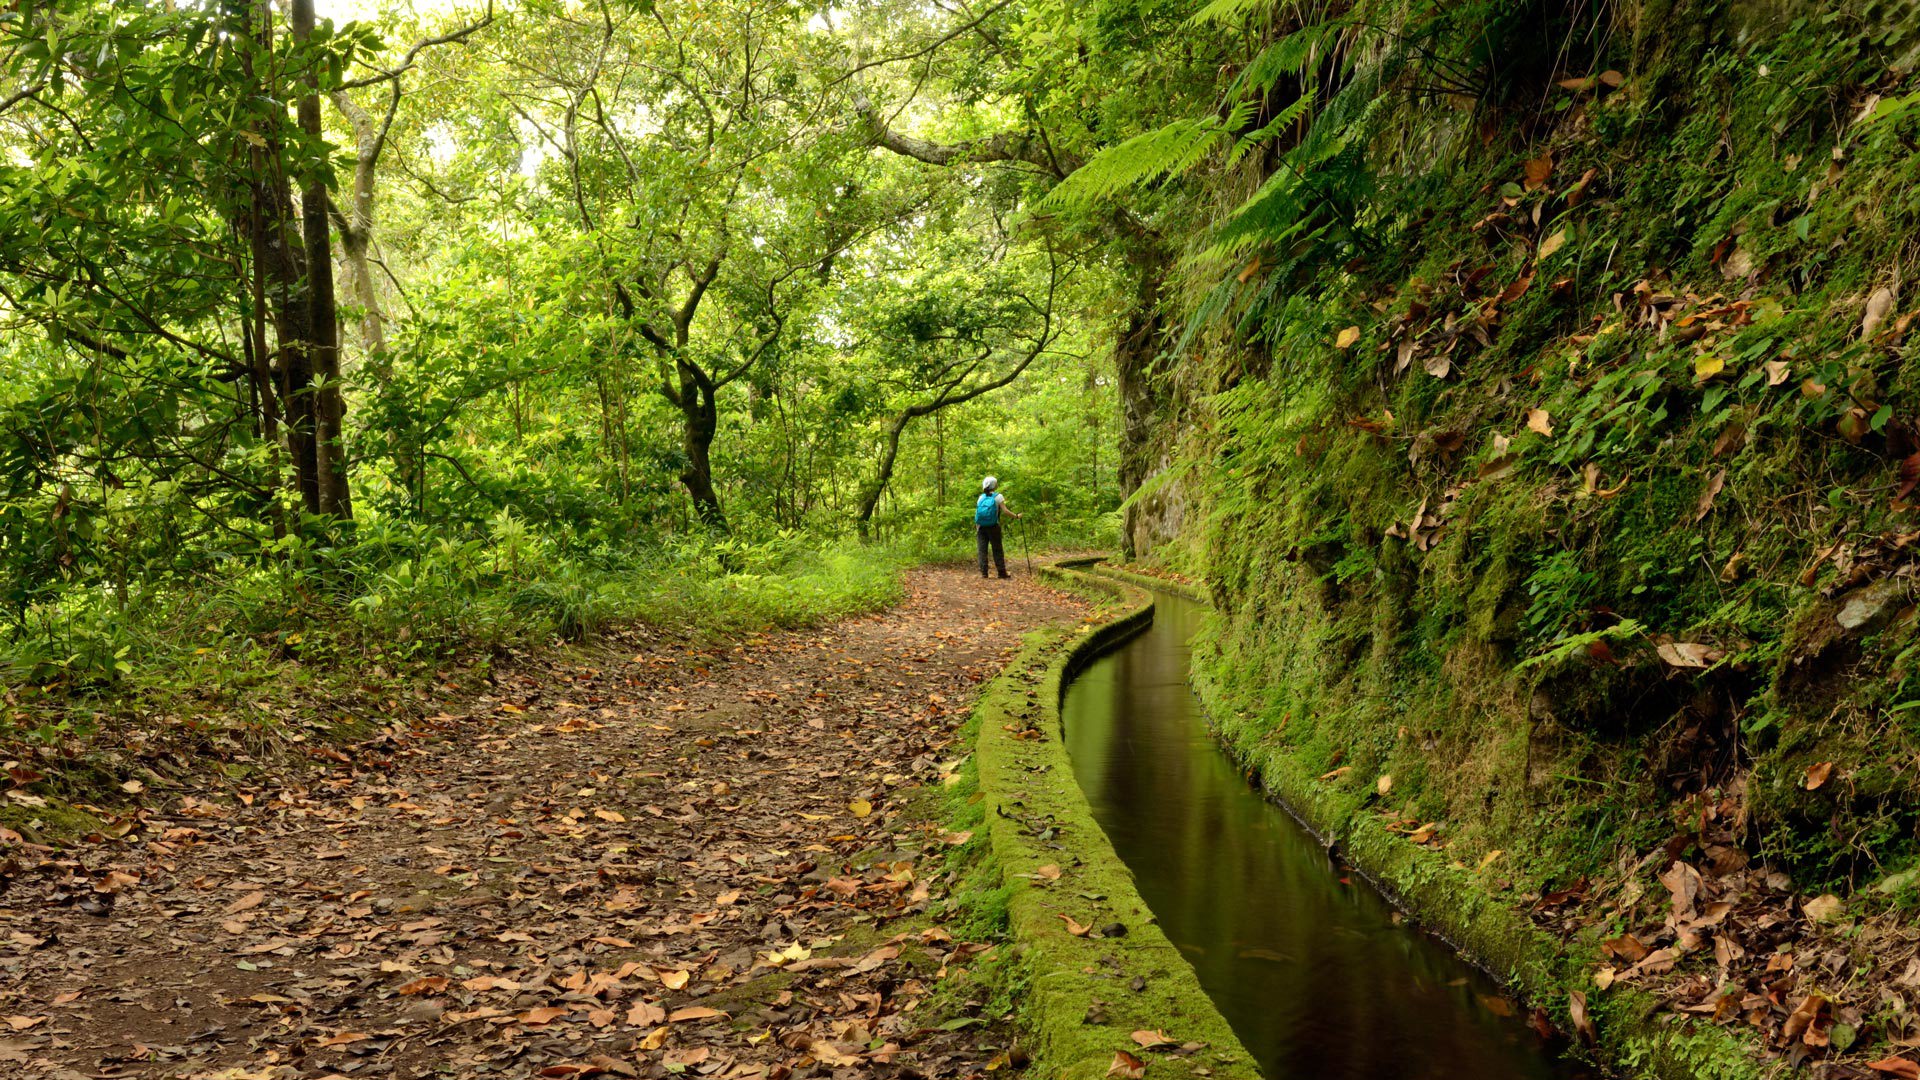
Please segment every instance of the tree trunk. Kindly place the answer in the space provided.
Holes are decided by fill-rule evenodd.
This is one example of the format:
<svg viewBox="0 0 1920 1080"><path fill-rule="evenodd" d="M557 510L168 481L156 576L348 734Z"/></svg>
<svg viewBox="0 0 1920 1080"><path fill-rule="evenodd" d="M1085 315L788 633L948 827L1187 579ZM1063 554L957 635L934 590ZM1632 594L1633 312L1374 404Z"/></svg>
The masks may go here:
<svg viewBox="0 0 1920 1080"><path fill-rule="evenodd" d="M315 485L318 490L318 513L350 519L352 512L343 439L344 398L341 392L338 340L338 319L331 252L331 229L327 214L328 196L324 180L317 172L302 188L301 211L307 267L308 336L303 340L310 355L311 372L320 382L312 403ZM296 106L299 125L308 138L317 142L323 138L317 78L311 70L302 78L306 89ZM295 41L307 42L315 26L313 0L291 0L289 28Z"/></svg>
<svg viewBox="0 0 1920 1080"><path fill-rule="evenodd" d="M864 540L869 537L871 522L880 500L887 489L892 477L903 432L914 415L910 410L898 416L889 430L885 448L873 479L863 492L856 516L856 523L859 535Z"/></svg>
<svg viewBox="0 0 1920 1080"><path fill-rule="evenodd" d="M717 411L714 390L702 372L690 363L677 362L680 383L679 406L683 416L683 447L688 463L681 476L701 520L708 528L720 532L727 531L726 519L713 482L710 449L717 432Z"/></svg>

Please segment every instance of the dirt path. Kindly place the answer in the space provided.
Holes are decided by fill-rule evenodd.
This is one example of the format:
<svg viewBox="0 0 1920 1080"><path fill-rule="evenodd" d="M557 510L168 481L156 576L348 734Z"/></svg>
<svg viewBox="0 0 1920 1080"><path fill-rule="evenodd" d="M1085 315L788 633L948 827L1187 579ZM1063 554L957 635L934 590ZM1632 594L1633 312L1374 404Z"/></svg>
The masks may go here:
<svg viewBox="0 0 1920 1080"><path fill-rule="evenodd" d="M910 804L965 754L952 737L980 680L998 671L1029 627L1082 614L1084 607L1025 578L985 584L966 568L913 572L909 600L891 613L712 651L567 658L566 665L502 676L498 691L427 727L361 744L322 771L235 798L177 798L130 843L55 853L18 843L0 849L19 871L0 886L0 1075L12 1077L499 1077L617 1075L747 1077L977 1075L1004 1056L1004 1029L927 1030L925 1002L941 970L973 962L979 951L920 913L939 908L951 835Z"/></svg>

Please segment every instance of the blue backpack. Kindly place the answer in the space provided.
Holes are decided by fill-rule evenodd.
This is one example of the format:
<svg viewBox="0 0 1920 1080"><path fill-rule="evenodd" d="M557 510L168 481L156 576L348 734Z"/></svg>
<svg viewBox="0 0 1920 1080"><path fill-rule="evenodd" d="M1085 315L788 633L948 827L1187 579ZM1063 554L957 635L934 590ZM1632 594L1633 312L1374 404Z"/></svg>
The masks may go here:
<svg viewBox="0 0 1920 1080"><path fill-rule="evenodd" d="M982 494L976 502L975 521L976 526L993 526L999 524L1000 512L1000 504L996 493L988 492Z"/></svg>

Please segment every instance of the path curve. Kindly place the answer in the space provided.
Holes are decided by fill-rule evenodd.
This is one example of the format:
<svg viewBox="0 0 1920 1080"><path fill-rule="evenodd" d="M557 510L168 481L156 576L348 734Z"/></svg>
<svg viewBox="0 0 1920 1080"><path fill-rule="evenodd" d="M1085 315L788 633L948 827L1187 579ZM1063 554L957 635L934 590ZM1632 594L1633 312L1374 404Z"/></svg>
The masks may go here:
<svg viewBox="0 0 1920 1080"><path fill-rule="evenodd" d="M234 798L175 798L134 844L20 855L23 870L0 903L0 1075L195 1078L642 1076L979 1076L1004 1050L1003 1028L925 1031L923 1003L941 969L970 962L982 951L929 919L948 887L945 853L958 840L928 814L926 794L966 752L952 737L979 685L1011 657L1024 630L1086 614L1085 604L1024 578L983 583L969 567L912 570L904 604L878 615L698 653L681 647L613 657L581 651L498 677L494 695L343 753L326 768Z"/></svg>

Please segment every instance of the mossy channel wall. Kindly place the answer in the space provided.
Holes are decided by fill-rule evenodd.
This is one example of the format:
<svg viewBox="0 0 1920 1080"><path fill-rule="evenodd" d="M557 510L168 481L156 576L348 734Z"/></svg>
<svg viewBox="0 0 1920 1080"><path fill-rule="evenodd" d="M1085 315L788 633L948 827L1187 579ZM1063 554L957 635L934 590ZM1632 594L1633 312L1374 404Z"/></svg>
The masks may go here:
<svg viewBox="0 0 1920 1080"><path fill-rule="evenodd" d="M1201 987L1191 966L1161 931L1135 887L1133 877L1099 827L1072 771L1063 737L1060 704L1070 677L1097 656L1144 628L1152 620L1152 598L1139 588L1090 576L1065 563L1042 571L1054 583L1107 601L1102 617L1069 637L1039 636L986 690L979 704L978 767L992 849L1012 892L1007 905L1025 987L1023 1016L1033 1040L1034 1075L1053 1080L1101 1080L1114 1068L1118 1052L1146 1061L1148 1076L1254 1080L1259 1070ZM1134 1039L1134 1032L1159 1032L1171 1045L1150 1050Z"/></svg>

